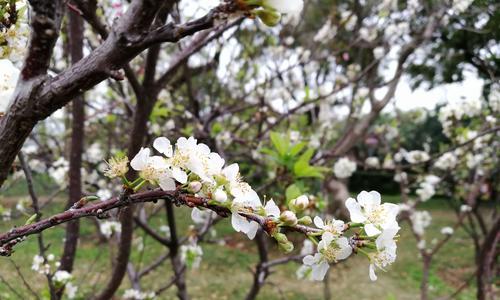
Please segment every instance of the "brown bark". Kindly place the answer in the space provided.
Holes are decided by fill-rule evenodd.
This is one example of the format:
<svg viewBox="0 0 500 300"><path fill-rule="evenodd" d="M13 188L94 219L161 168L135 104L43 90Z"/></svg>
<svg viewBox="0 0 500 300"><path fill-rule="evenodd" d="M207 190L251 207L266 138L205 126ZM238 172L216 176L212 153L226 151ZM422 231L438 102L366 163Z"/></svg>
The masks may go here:
<svg viewBox="0 0 500 300"><path fill-rule="evenodd" d="M500 239L500 217L497 217L496 220L486 236L480 251L477 275L477 300L490 300L494 299L494 293L492 287L494 275L493 271L496 265L497 266L496 262L498 254L497 249Z"/></svg>
<svg viewBox="0 0 500 300"><path fill-rule="evenodd" d="M170 249L170 255L171 263L173 268L175 279L174 283L177 287L177 295L179 299L184 300L188 300L189 296L187 290L185 279L185 266L181 261L179 252L178 252L180 245L177 234L175 216L172 202L170 201L165 203L166 207L166 213L168 225L170 229L171 237L169 249Z"/></svg>
<svg viewBox="0 0 500 300"><path fill-rule="evenodd" d="M151 24L155 17L162 2L141 0L132 1L126 13L115 26L105 41L90 54L71 67L63 71L53 78L46 75L47 68L60 26L60 17L58 12L62 12L62 0L56 1L32 1L34 6L43 3L42 7L50 6L47 10L53 13L46 13L49 23L54 25L49 29L37 27L33 22L39 20L36 9L32 24L33 33L27 59L11 105L5 115L0 120L0 185L5 181L15 158L25 140L38 122L46 118L82 93L109 77L117 79L122 78L118 72L122 67L141 52L153 45L164 42L176 42L185 37L213 26L214 20L238 8L230 5L222 5L215 8L206 15L196 20L183 24L168 23L151 31ZM49 32L50 36L43 36Z"/></svg>
<svg viewBox="0 0 500 300"><path fill-rule="evenodd" d="M257 296L265 282L265 281L269 274L268 268L266 265L268 261L268 251L267 238L263 231L259 229L256 235L255 241L257 245L259 256L259 262L256 267L252 286L245 299L250 300L256 299Z"/></svg>
<svg viewBox="0 0 500 300"><path fill-rule="evenodd" d="M69 167L69 197L66 209L68 209L82 197L82 180L81 172L84 137L84 124L85 118L84 105L84 98L82 94L73 100L72 113L72 128L71 145ZM79 220L77 219L67 223L63 254L60 261L61 263L60 270L65 270L72 273L79 237ZM69 44L71 60L73 64L79 61L83 56L83 21L75 11L68 11L69 21ZM61 289L58 293L58 299L62 297L64 289Z"/></svg>

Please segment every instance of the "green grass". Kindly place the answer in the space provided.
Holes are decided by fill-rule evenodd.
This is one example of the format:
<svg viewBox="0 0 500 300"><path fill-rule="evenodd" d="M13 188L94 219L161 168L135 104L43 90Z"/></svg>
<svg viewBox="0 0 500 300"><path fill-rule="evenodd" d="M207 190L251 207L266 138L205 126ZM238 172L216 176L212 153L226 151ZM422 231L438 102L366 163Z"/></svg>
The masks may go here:
<svg viewBox="0 0 500 300"><path fill-rule="evenodd" d="M216 225L217 239L225 241L226 245L220 245L215 243L203 244L204 255L200 269L187 271L188 290L193 299L243 299L252 282L252 275L250 271L257 261L256 246L243 235L233 232L229 220L223 220ZM399 244L397 261L390 267L387 273L378 271L379 280L373 284L368 277L368 261L363 256L355 256L345 262L331 268L330 281L333 299L351 299L354 294L357 299L372 299L393 300L418 299L419 287L422 270L414 240L406 224L403 224ZM103 288L112 268L110 259L116 251L116 247L98 243L93 222L82 218L81 229L81 239L77 254L75 272L76 282L84 299L90 294ZM431 298L451 293L473 273L473 252L472 245L465 232L458 230L448 244L436 255L430 278ZM259 299L322 299L323 291L323 284L297 280L294 274L299 264L291 263L276 268L259 295ZM30 299L30 295L22 283L9 259L15 262L20 268L27 282L42 295L45 284L45 278L31 270L32 257L38 252L36 236L30 236L27 240L16 247L16 251L11 258L0 258L0 275L26 299ZM440 228L453 224L454 216L442 201L425 204L433 216L433 223L426 233L428 244L434 238L441 238ZM145 251L141 254L135 246L132 259L135 265L145 266L167 250L145 235L141 230L137 230L135 235L144 237ZM142 280L142 289L147 290L157 289L172 276L171 265L167 262ZM59 256L64 235L64 225L44 232L44 240L50 245L49 252ZM189 208L176 208L180 234L186 234L190 223ZM60 199L46 208L45 216L62 210L64 200ZM22 225L26 218L21 218L8 223L0 222L0 231L5 232L15 225ZM18 299L5 285L0 283L0 299ZM163 210L150 222L154 228L165 223ZM474 299L474 286L466 289L458 299ZM170 288L159 299L171 299L175 297L175 288ZM15 206L14 198L6 198L1 201L6 206ZM129 287L129 281L125 278L118 295ZM281 256L275 247L271 246L273 258ZM396 197L386 196L384 200L397 202Z"/></svg>

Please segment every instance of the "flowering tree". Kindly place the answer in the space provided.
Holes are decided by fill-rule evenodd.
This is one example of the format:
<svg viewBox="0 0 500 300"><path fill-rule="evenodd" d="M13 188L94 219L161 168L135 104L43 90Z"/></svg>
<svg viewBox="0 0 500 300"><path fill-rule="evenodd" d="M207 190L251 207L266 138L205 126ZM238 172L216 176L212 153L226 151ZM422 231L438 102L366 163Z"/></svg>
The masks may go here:
<svg viewBox="0 0 500 300"><path fill-rule="evenodd" d="M20 181L26 181L29 200L18 201L15 210L0 206L3 218L24 219L25 223L0 234L0 255L15 257L25 240L37 235L39 253L33 259L32 270L46 277L46 298L79 298L109 299L118 294L127 299L160 299L165 291L175 285L179 299L188 299L187 269L200 267L203 255L203 243L209 242L215 224L227 218L234 230L255 241L259 259L253 270L253 282L245 298L255 299L277 265L300 261L299 278L321 281L328 276L329 268L358 253L368 259L367 276L375 282L378 269L384 270L395 261L401 219L408 220L421 245L426 217L407 196L408 180L403 168L418 168L414 173L427 174L419 165L433 160L426 151L402 151L395 127L376 127L378 134L393 135L387 139L387 156L396 151L405 159L384 160L383 165L374 155L364 158L355 151L393 99L402 75L412 73L433 39L460 20L470 1L421 5L417 0L402 4L385 0L367 4L293 0L224 0L209 6L191 1L30 1L0 1L0 186L6 191ZM461 174L452 179L478 187L495 172L497 148L465 150L457 157L450 154L479 140L492 146L498 129L494 119L466 130L456 126L464 117L498 114L498 103L489 99L490 111L475 103L441 109L440 119L451 148L440 154L433 167L443 170L468 166L468 158L484 173L472 177ZM111 274L101 291L78 285L74 271L81 231L79 222L83 217L93 220L97 237L114 248ZM329 191L332 184L344 185L360 166L396 170L403 204L383 203L381 193L363 191L354 198ZM478 260L486 298L491 286L499 220L476 237ZM163 265L168 260L174 276L165 279L162 286L150 291L143 288L146 276ZM165 248L165 253L150 258L146 267L130 258L137 252L141 257L147 253L139 231ZM190 207L193 224L183 236L174 217L178 206ZM66 209L49 216L41 216L46 203L67 190ZM44 241L44 230L65 224L65 237L61 245L49 245ZM479 195L474 187L459 191L449 191L474 211ZM51 194L43 204L34 187L36 176L49 176ZM439 181L427 175L415 193L423 200L432 196ZM440 243L432 251L420 248L425 272ZM269 252L271 243L285 254L272 259ZM122 293L118 291L127 274L132 288ZM457 226L462 226L469 211L457 212ZM163 210L165 225L158 226L154 221ZM425 276L422 280L422 299L427 297ZM60 258L51 253L58 246L62 249ZM443 244L451 234L450 228L445 228ZM329 214L343 208L345 216ZM293 251L299 242L303 244L301 251ZM39 293L26 284L36 298ZM340 199L332 205L330 197ZM328 285L324 297L330 297ZM476 136L466 136L473 129ZM475 214L478 223L483 215Z"/></svg>

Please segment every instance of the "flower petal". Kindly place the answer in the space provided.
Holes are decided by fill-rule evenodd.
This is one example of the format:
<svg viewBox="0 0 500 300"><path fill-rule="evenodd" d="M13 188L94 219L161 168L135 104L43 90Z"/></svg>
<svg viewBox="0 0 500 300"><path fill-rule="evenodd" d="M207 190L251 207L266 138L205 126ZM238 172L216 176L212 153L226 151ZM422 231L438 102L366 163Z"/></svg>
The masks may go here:
<svg viewBox="0 0 500 300"><path fill-rule="evenodd" d="M311 277L313 280L322 281L324 278L329 268L329 264L327 262L323 261L320 263L312 266L312 272Z"/></svg>
<svg viewBox="0 0 500 300"><path fill-rule="evenodd" d="M239 165L235 163L232 164L226 167L222 170L222 173L227 180L231 182L236 181L238 173L239 173Z"/></svg>
<svg viewBox="0 0 500 300"><path fill-rule="evenodd" d="M369 276L372 281L376 281L377 279L377 277L375 273L375 268L374 264L370 264L369 269Z"/></svg>
<svg viewBox="0 0 500 300"><path fill-rule="evenodd" d="M280 210L273 200L268 201L265 206L266 215L268 216L272 216L276 217L280 216Z"/></svg>
<svg viewBox="0 0 500 300"><path fill-rule="evenodd" d="M370 223L364 226L364 229L367 235L371 237L377 235L381 233L381 231L372 224Z"/></svg>
<svg viewBox="0 0 500 300"><path fill-rule="evenodd" d="M314 256L310 255L308 255L303 258L303 264L307 265L311 265L315 263L315 261Z"/></svg>
<svg viewBox="0 0 500 300"><path fill-rule="evenodd" d="M153 147L159 152L163 154L168 157L170 157L173 155L173 151L172 146L168 138L164 137L159 137L155 139L153 143Z"/></svg>
<svg viewBox="0 0 500 300"><path fill-rule="evenodd" d="M176 180L182 184L185 184L187 181L188 176L187 176L186 172L185 172L181 169L177 167L174 167L172 170L172 175Z"/></svg>
<svg viewBox="0 0 500 300"><path fill-rule="evenodd" d="M362 213L360 204L354 199L352 198L348 198L345 203L345 205L349 211L350 215L351 221L357 223L362 223L366 221L366 217Z"/></svg>
<svg viewBox="0 0 500 300"><path fill-rule="evenodd" d="M166 176L161 176L159 179L159 184L162 190L167 191L172 191L176 189L176 185L175 182L172 177Z"/></svg>
<svg viewBox="0 0 500 300"><path fill-rule="evenodd" d="M233 212L232 214L231 221L232 227L233 227L235 231L240 232L247 233L250 225L246 218L243 217L238 214L237 212Z"/></svg>
<svg viewBox="0 0 500 300"><path fill-rule="evenodd" d="M379 192L375 191L370 191L369 194L371 195L372 199L372 205L373 205L377 206L381 204L381 196Z"/></svg>
<svg viewBox="0 0 500 300"><path fill-rule="evenodd" d="M249 239L252 240L255 238L257 231L259 227L258 223L251 221L249 224L248 232L246 233Z"/></svg>
<svg viewBox="0 0 500 300"><path fill-rule="evenodd" d="M148 160L150 152L150 148L141 148L141 149L130 162L131 167L135 170L138 171L144 170L147 166L148 164Z"/></svg>
<svg viewBox="0 0 500 300"><path fill-rule="evenodd" d="M352 254L352 250L351 246L350 246L347 238L346 237L342 237L337 240L337 244L340 248L336 258L339 260L342 260L347 258Z"/></svg>
<svg viewBox="0 0 500 300"><path fill-rule="evenodd" d="M315 216L313 221L314 221L315 226L319 228L323 228L325 227L324 224L323 220L318 216Z"/></svg>

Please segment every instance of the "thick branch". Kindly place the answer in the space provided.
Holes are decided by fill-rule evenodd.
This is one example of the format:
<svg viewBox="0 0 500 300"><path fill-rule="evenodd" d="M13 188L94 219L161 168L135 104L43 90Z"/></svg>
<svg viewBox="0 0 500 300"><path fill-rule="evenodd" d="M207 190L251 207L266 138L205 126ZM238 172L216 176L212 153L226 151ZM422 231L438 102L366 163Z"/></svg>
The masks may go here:
<svg viewBox="0 0 500 300"><path fill-rule="evenodd" d="M26 237L43 231L56 226L79 218L92 216L101 217L108 211L116 208L125 207L138 203L153 202L163 199L170 201L177 205L184 205L190 207L197 207L209 209L215 212L222 217L227 217L232 213L228 208L216 205L210 204L208 199L180 193L175 191L163 191L158 189L156 190L139 193L123 197L115 197L105 201L88 204L82 207L73 208L35 223L14 228L8 232L0 235L0 255L9 255L12 251L12 247ZM270 218L251 213L239 213L243 216L258 223L264 230L269 231L274 228L272 219ZM321 232L320 229L315 228L298 224L298 225L285 227L289 230L299 232L305 234Z"/></svg>
<svg viewBox="0 0 500 300"><path fill-rule="evenodd" d="M176 24L170 23L150 32L150 27L161 1L142 1L136 0L131 3L127 12L113 29L104 43L97 48L89 55L53 78L43 77L33 81L19 83L12 104L4 117L0 118L0 166L0 185L5 181L15 157L29 134L37 123L68 103L72 99L114 74L128 62L144 50L157 43L164 42L175 42L198 31L212 27L216 18L222 18L222 13L229 13L227 5L219 6L200 19L184 24Z"/></svg>

